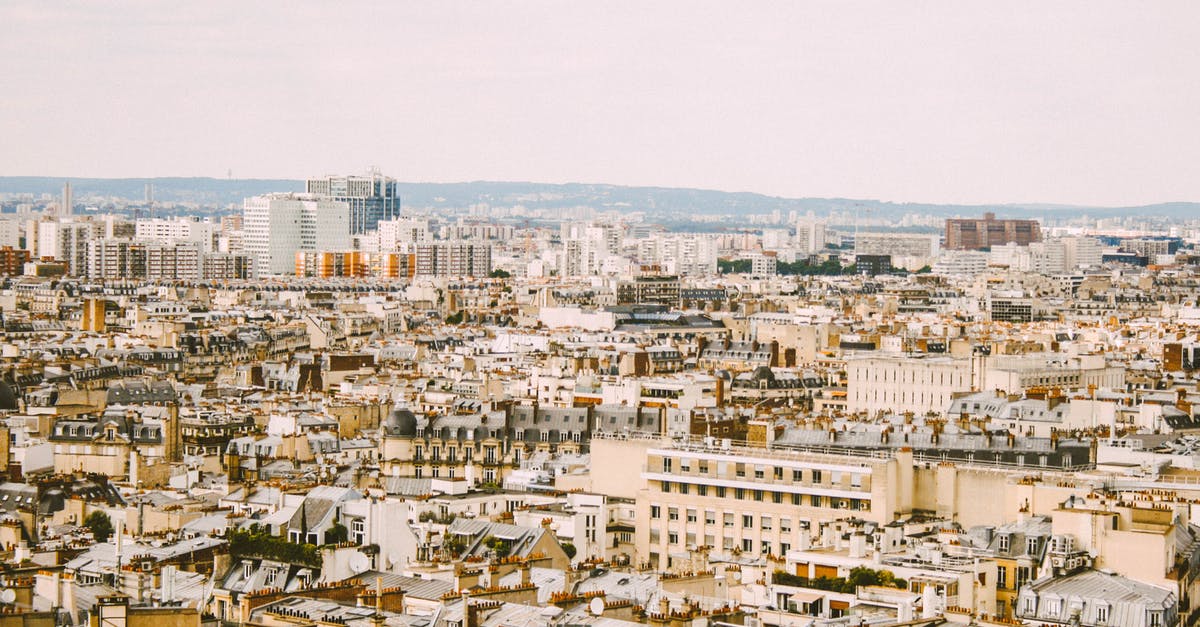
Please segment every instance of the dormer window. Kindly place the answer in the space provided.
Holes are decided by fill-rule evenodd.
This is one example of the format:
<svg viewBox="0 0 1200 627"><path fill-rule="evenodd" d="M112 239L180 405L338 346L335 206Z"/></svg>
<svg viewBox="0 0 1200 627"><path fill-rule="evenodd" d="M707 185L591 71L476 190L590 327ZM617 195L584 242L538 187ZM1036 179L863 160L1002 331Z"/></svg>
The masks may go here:
<svg viewBox="0 0 1200 627"><path fill-rule="evenodd" d="M253 565L250 563L245 563L243 566L243 578L248 579L252 576L253 572Z"/></svg>
<svg viewBox="0 0 1200 627"><path fill-rule="evenodd" d="M1003 552L1007 552L1010 548L1010 538L1007 534L1003 534L998 537L998 550Z"/></svg>

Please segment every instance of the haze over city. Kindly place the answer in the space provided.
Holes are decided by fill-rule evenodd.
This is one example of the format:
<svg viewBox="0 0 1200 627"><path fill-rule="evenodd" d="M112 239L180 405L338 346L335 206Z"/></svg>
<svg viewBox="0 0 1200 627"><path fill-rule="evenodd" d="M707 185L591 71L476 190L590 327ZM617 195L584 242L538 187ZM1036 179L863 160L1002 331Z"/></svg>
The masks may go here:
<svg viewBox="0 0 1200 627"><path fill-rule="evenodd" d="M777 3L653 2L346 3L118 3L13 1L0 6L6 34L0 41L0 80L9 95L0 101L0 173L73 177L199 176L291 179L376 165L403 181L572 181L750 191L789 197L844 197L904 201L971 203L1040 202L1117 206L1200 199L1200 122L1198 4L1191 2L923 2Z"/></svg>
<svg viewBox="0 0 1200 627"><path fill-rule="evenodd" d="M1197 2L653 2L10 2L0 4L0 520L0 627L1194 627L1200 624L1200 441L1200 55Z"/></svg>

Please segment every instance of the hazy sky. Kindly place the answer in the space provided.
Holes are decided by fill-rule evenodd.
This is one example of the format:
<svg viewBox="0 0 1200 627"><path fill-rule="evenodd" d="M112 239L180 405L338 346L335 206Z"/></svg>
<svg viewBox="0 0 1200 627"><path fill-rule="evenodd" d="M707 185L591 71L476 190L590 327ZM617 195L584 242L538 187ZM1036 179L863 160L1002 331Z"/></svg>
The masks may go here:
<svg viewBox="0 0 1200 627"><path fill-rule="evenodd" d="M702 187L795 196L834 196L940 202L1055 202L1115 205L1200 199L1200 1L1136 1L757 2L315 2L60 2L4 0L0 8L0 175L98 176L216 176L300 178L321 173L356 173L374 164L403 181L521 180Z"/></svg>

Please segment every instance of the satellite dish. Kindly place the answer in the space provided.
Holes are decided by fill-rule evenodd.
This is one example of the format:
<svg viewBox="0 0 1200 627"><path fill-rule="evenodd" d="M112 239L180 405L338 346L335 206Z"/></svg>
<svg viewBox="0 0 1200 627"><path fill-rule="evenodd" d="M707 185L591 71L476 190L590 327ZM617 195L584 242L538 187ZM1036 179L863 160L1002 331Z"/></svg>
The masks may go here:
<svg viewBox="0 0 1200 627"><path fill-rule="evenodd" d="M351 571L355 574L360 574L370 569L370 561L367 556L361 553L355 553L348 559L348 565Z"/></svg>
<svg viewBox="0 0 1200 627"><path fill-rule="evenodd" d="M15 601L16 597L15 591L11 589L3 589L0 593L0 603L9 604L13 603Z"/></svg>
<svg viewBox="0 0 1200 627"><path fill-rule="evenodd" d="M594 597L589 603L588 608L591 613L596 616L600 616L603 614L605 607L605 603L603 599L599 597ZM11 593L11 590L6 590L5 593Z"/></svg>

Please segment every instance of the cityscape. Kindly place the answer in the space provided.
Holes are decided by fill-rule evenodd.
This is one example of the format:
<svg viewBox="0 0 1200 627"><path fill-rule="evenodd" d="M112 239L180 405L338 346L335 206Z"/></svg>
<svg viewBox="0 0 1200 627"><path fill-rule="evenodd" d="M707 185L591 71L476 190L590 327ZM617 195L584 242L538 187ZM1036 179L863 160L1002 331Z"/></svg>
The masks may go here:
<svg viewBox="0 0 1200 627"><path fill-rule="evenodd" d="M63 33L103 33L102 61L170 59L194 70L197 110L177 104L174 78L137 76L158 86L182 144L160 151L152 116L118 143L126 118L103 120L103 94L140 89L134 79L94 89L96 135L75 135L78 148L22 140L32 127L49 139L81 113L20 103L6 111L14 155L0 155L0 584L0 627L1193 627L1200 616L1200 470L1200 201L1192 141L1135 154L1114 177L1100 152L1065 140L1052 186L1023 167L1049 168L1012 117L1012 145L979 157L937 154L941 119L901 124L930 156L926 166L867 165L850 177L805 179L806 159L837 160L831 151L794 159L795 177L778 176L770 139L744 170L701 150L686 172L664 147L662 169L645 170L637 122L601 125L621 147L610 151L573 126L594 122L570 90L615 66L632 82L616 94L650 110L662 98L706 110L687 96L695 65L664 49L628 62L618 44L580 54L574 43L603 37L642 50L641 19L684 50L696 43L674 20L713 29L715 54L786 66L791 43L776 27L843 26L862 6L822 12L807 2L746 10L719 3L666 19L667 4L486 7L354 4L355 23L333 5L298 2L296 14L250 6L242 19L186 4L175 17L141 5L0 8L0 19L31 27L62 19ZM240 64L278 63L276 56L238 56L230 29L277 19L300 35L326 26L354 55L373 45L395 57L349 56L359 78L398 66L416 90L533 77L563 87L556 108L528 103L538 121L489 118L510 105L501 91L477 113L444 112L467 127L494 119L497 136L462 139L433 119L405 129L404 103L283 102L293 83L223 98L188 47L214 41L212 65L240 82ZM1194 7L1107 2L1070 9L1080 23L1047 48L1061 62L1091 80L1109 80L1068 42L1098 41L1116 25L1161 65L1145 76L1163 102L1199 103L1177 35L1200 16ZM313 113L308 145L279 144L255 166L268 139L221 134L234 101L256 116L383 106L394 115L347 129ZM983 48L1011 45L1006 33L1037 34L1066 8L1025 8L982 28L981 43L956 42L973 63L1008 65ZM926 66L837 57L835 38L806 42L840 70L807 69L793 80L808 86L871 66L922 79ZM544 127L548 147L575 137L573 150L488 152L508 124ZM319 57L303 84L333 91L337 54L288 45L271 50L294 63ZM496 56L406 58L420 44L442 52L495 27ZM753 122L720 114L698 123L681 109L651 125L720 134ZM399 10L415 43L361 43ZM967 4L933 3L919 32L938 33ZM1007 87L945 71L945 89L959 95ZM412 150L384 151L361 131L412 133ZM394 77L354 85L354 100L396 94ZM1169 119L1178 138L1197 136L1195 114L1180 104ZM869 118L818 121L849 138ZM716 64L702 69L723 85L744 70ZM1151 114L1127 121L1130 136L1159 129ZM1100 115L1056 100L1049 117ZM216 145L229 149L200 170L188 160ZM8 43L42 68L69 64ZM911 20L897 8L871 3L869 14ZM633 89L634 77L669 84L661 93ZM942 44L904 39L915 59ZM787 116L764 107L764 118L791 132ZM527 46L564 55L519 56Z"/></svg>

